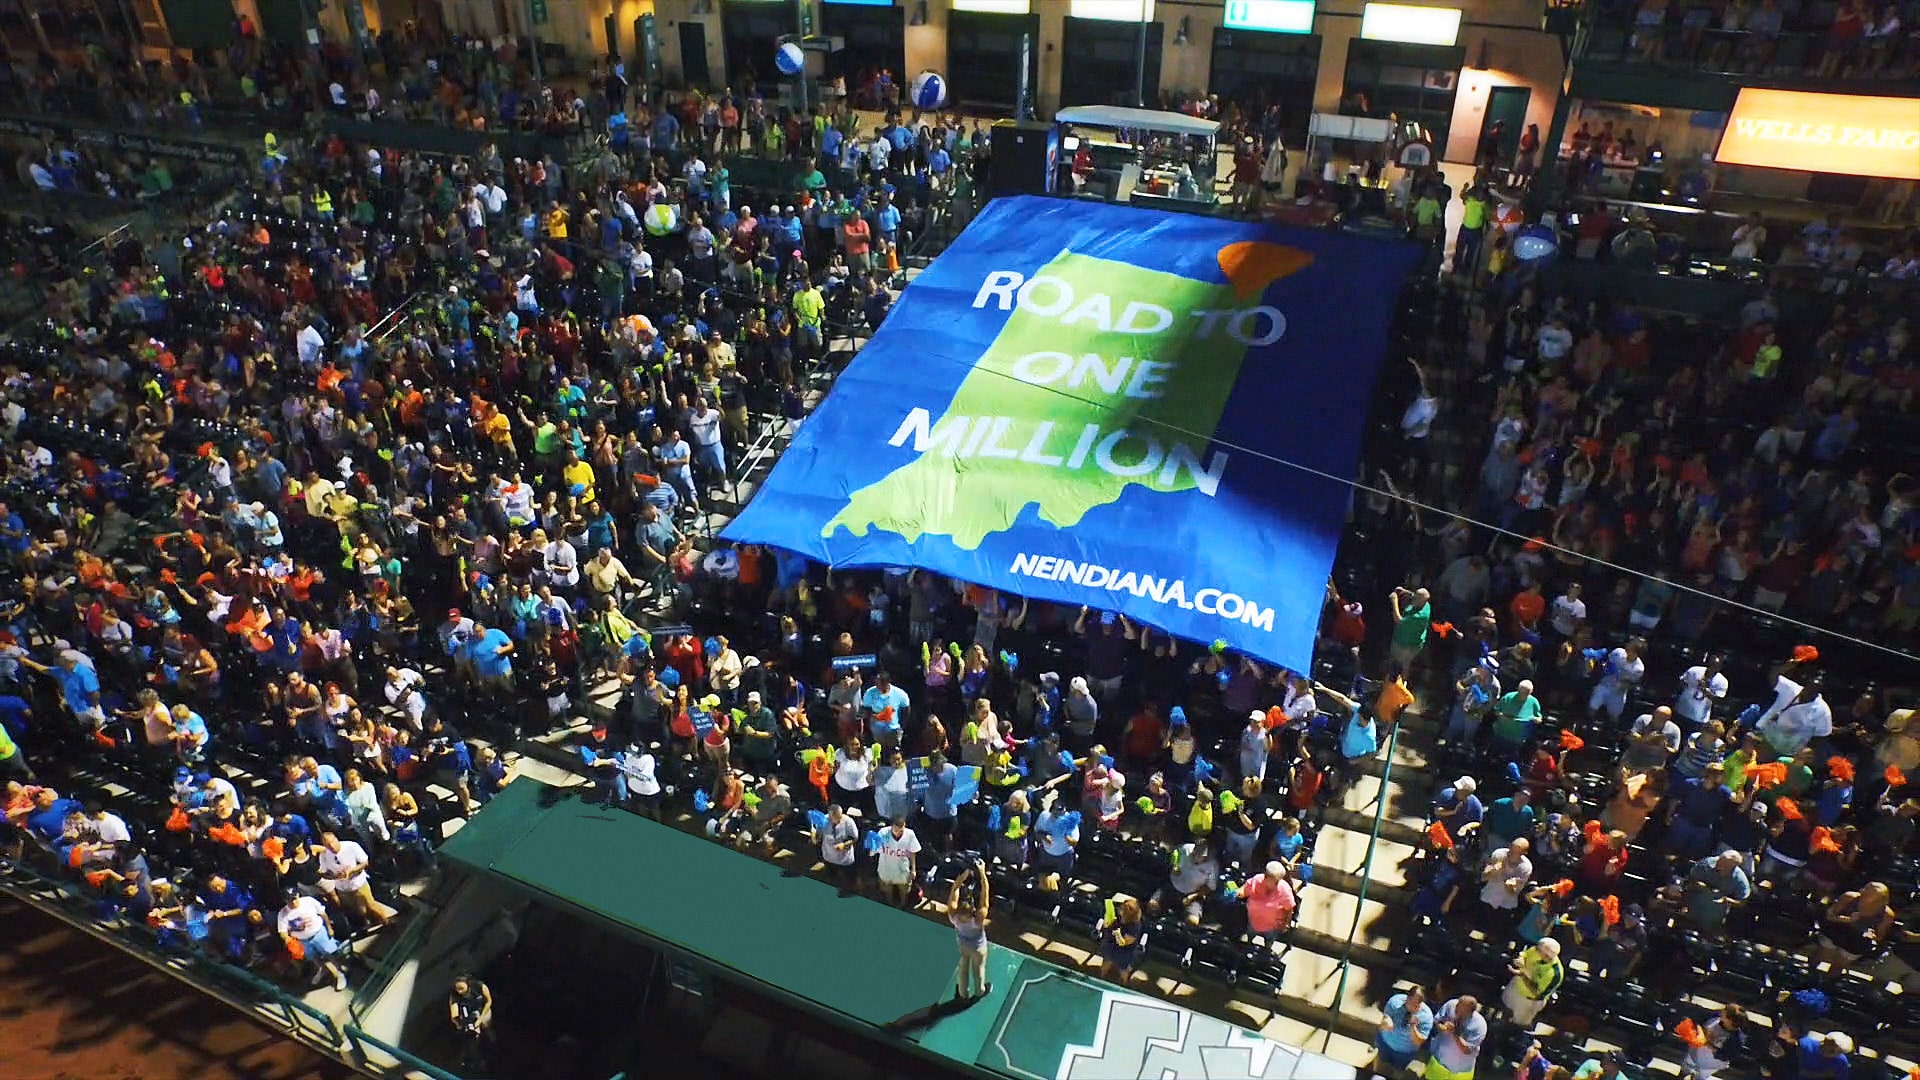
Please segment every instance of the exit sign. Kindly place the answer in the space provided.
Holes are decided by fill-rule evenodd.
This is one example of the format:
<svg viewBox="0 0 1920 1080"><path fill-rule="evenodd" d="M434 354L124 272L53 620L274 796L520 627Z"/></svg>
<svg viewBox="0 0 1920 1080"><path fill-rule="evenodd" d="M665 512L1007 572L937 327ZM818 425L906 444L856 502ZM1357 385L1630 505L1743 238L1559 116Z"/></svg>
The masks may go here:
<svg viewBox="0 0 1920 1080"><path fill-rule="evenodd" d="M1312 32L1316 0L1226 0L1223 25L1228 29L1304 34Z"/></svg>

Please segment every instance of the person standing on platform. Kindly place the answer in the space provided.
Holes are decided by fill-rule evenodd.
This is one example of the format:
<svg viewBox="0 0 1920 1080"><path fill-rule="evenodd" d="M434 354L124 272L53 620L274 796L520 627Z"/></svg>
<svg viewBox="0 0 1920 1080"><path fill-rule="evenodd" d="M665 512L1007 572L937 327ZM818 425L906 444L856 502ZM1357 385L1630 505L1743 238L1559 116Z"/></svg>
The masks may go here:
<svg viewBox="0 0 1920 1080"><path fill-rule="evenodd" d="M951 886L947 903L949 921L955 929L960 958L956 973L956 1000L970 1002L985 996L992 988L986 980L986 966L989 950L986 928L990 920L990 884L982 864L975 863L960 873Z"/></svg>

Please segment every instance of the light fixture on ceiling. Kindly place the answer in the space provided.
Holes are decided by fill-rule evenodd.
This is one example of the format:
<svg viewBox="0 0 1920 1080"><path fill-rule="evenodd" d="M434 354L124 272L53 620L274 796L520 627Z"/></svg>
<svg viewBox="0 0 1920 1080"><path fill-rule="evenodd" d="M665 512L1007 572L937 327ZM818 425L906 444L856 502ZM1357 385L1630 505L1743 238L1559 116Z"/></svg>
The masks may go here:
<svg viewBox="0 0 1920 1080"><path fill-rule="evenodd" d="M1189 26L1189 16L1182 15L1180 19L1173 43L1178 46L1188 45L1190 41Z"/></svg>

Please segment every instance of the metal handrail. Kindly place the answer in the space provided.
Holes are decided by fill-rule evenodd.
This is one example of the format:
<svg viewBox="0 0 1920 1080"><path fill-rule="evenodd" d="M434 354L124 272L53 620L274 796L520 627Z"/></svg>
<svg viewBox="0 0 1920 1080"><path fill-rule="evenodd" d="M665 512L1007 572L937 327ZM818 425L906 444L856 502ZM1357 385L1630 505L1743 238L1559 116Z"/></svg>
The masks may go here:
<svg viewBox="0 0 1920 1080"><path fill-rule="evenodd" d="M117 238L132 231L129 223L123 223L78 249L75 253L76 258L85 258L97 249L104 251L110 249Z"/></svg>
<svg viewBox="0 0 1920 1080"><path fill-rule="evenodd" d="M415 302L428 291L423 288L410 294L368 328L364 336L369 339L383 341L408 320Z"/></svg>
<svg viewBox="0 0 1920 1080"><path fill-rule="evenodd" d="M431 1080L460 1080L464 1078L366 1034L351 1021L342 1025L331 1016L258 975L228 963L192 953L178 953L151 948L129 934L113 934L118 946L177 973L176 960L187 969L184 973L208 982L222 982L255 999L255 1010L263 1009L282 1022L289 1037L336 1057L348 1056L362 1069L398 1078L425 1075ZM0 879L0 889L42 910L54 905L45 895L50 892L66 907L84 907L89 899L68 881L47 876L27 866L16 864L11 871L15 880ZM368 1057L365 1047L372 1047L391 1061L393 1065ZM430 920L419 917L415 925L424 926Z"/></svg>
<svg viewBox="0 0 1920 1080"><path fill-rule="evenodd" d="M1789 54L1781 75L1791 78L1818 78L1849 83L1880 81L1876 73L1848 72L1843 68L1825 77L1817 76L1817 67L1827 50L1825 30L1784 30L1773 32L1721 28L1717 25L1694 27L1667 24L1639 25L1627 16L1597 18L1593 28L1607 33L1590 38L1575 55L1575 59L1613 61L1714 74L1757 74L1778 61L1782 47L1791 46L1800 51ZM1885 39L1862 39L1854 47L1862 56L1872 50L1897 57L1907 46L1901 36ZM1751 47L1770 50L1765 57L1740 56L1740 50ZM1717 43L1727 46L1725 55L1717 57L1708 46ZM1685 54L1667 55L1670 45L1685 46ZM1653 42L1650 52L1639 52L1641 42ZM1757 71L1741 71L1742 64L1755 64Z"/></svg>
<svg viewBox="0 0 1920 1080"><path fill-rule="evenodd" d="M1381 775L1375 815L1362 865L1358 870L1359 882L1355 912L1339 960L1340 978L1330 1007L1323 1037L1323 1054L1328 1048L1342 1012L1351 965L1351 959L1372 880L1371 872L1386 811L1388 796L1401 724L1397 717L1389 735L1386 759Z"/></svg>
<svg viewBox="0 0 1920 1080"><path fill-rule="evenodd" d="M399 970L407 961L432 924L433 909L411 898L405 898L410 911L405 924L394 937L369 976L358 985L349 1001L348 1015L355 1022L364 1021L368 1011L388 989Z"/></svg>
<svg viewBox="0 0 1920 1080"><path fill-rule="evenodd" d="M279 1009L288 1027L299 1033L309 1030L300 1018L314 1022L325 1035L327 1047L336 1049L343 1043L340 1028L332 1017L311 1005L289 994L276 985L242 968L196 956L187 956L188 965L212 978L230 982L262 998Z"/></svg>
<svg viewBox="0 0 1920 1080"><path fill-rule="evenodd" d="M345 1038L351 1054L362 1067L388 1071L388 1067L374 1060L366 1051L370 1048L392 1060L402 1072L423 1074L431 1080L463 1080L462 1076L435 1065L416 1055L387 1043L369 1034L351 1022L344 1027Z"/></svg>

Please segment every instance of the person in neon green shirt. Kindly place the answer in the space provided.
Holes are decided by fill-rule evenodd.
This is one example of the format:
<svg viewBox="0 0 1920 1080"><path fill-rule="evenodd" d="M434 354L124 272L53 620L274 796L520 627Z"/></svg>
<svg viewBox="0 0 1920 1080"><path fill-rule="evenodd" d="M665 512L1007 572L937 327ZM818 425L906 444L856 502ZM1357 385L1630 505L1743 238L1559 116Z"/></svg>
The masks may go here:
<svg viewBox="0 0 1920 1080"><path fill-rule="evenodd" d="M22 753L4 724L0 724L0 777L22 781L31 781L34 776Z"/></svg>
<svg viewBox="0 0 1920 1080"><path fill-rule="evenodd" d="M1422 187L1411 210L1415 238L1431 242L1438 240L1444 227L1445 208L1436 196L1434 186L1430 183Z"/></svg>
<svg viewBox="0 0 1920 1080"><path fill-rule="evenodd" d="M1503 992L1502 1002L1515 1022L1529 1028L1564 982L1565 970L1560 958L1560 944L1556 939L1548 937L1525 949L1509 967L1512 977Z"/></svg>
<svg viewBox="0 0 1920 1080"><path fill-rule="evenodd" d="M1538 698L1533 695L1532 680L1520 680L1515 690L1500 696L1494 707L1496 718L1492 727L1492 734L1496 750L1509 750L1517 754L1529 740L1534 727L1542 716L1542 709Z"/></svg>
<svg viewBox="0 0 1920 1080"><path fill-rule="evenodd" d="M1771 380L1778 372L1780 363L1783 357L1783 351L1774 332L1769 331L1763 343L1756 352L1751 368L1751 377L1755 380Z"/></svg>
<svg viewBox="0 0 1920 1080"><path fill-rule="evenodd" d="M557 425L549 418L543 415L542 422L535 430L535 453L541 455L557 455L558 449Z"/></svg>
<svg viewBox="0 0 1920 1080"><path fill-rule="evenodd" d="M1456 238L1452 265L1454 273L1472 275L1476 273L1490 207L1490 198L1484 186L1476 184L1467 191L1464 197L1461 223Z"/></svg>
<svg viewBox="0 0 1920 1080"><path fill-rule="evenodd" d="M544 473L558 463L561 446L561 438L558 425L547 413L541 412L538 425L534 425L534 447L535 459Z"/></svg>
<svg viewBox="0 0 1920 1080"><path fill-rule="evenodd" d="M792 298L791 305L800 334L802 345L808 358L818 356L823 346L824 313L825 309L824 298L818 287L809 280L804 288L797 291Z"/></svg>

